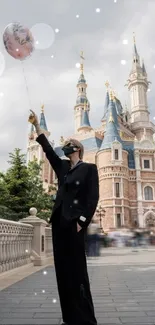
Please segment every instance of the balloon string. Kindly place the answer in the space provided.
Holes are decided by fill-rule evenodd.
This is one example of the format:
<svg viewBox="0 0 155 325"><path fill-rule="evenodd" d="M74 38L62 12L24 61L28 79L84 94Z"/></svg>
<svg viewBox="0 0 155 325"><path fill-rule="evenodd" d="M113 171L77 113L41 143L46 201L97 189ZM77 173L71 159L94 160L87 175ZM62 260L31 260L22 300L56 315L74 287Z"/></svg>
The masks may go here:
<svg viewBox="0 0 155 325"><path fill-rule="evenodd" d="M32 106L29 94L29 90L27 81L25 73L24 65L25 64L21 61L23 73L25 84L27 94L29 103L30 109L32 109Z"/></svg>

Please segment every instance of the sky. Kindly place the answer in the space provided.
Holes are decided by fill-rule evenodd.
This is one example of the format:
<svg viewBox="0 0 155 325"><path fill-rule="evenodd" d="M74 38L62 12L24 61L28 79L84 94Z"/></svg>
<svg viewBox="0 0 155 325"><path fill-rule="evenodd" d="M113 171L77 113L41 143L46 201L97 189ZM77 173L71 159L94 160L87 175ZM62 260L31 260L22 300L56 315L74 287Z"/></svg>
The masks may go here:
<svg viewBox="0 0 155 325"><path fill-rule="evenodd" d="M155 115L154 103L155 99L155 85L154 81L155 69L155 42L154 38L155 22L155 0L48 0L1 0L0 23L0 172L8 167L8 154L16 148L21 148L25 154L28 140L28 134L30 127L28 122L29 110L32 109L40 116L41 104L45 104L45 114L48 128L51 133L50 140L54 140L56 145L59 144L60 136L68 137L74 133L74 107L76 102L77 92L76 86L80 72L76 65L80 60L80 51L84 50L84 73L88 85L87 94L91 105L90 118L91 125L95 127L99 126L103 113L106 89L105 84L107 79L115 91L117 96L121 100L123 107L126 103L130 107L130 99L128 90L125 86L132 66L133 32L135 32L137 48L140 55L144 60L149 79L152 83L148 95L148 101L151 120ZM22 62L11 57L4 48L3 39L3 33L6 26L17 21L29 28L37 41L35 50L31 56ZM120 60L125 60L126 64L122 65ZM123 40L127 40L127 44L123 44Z"/></svg>

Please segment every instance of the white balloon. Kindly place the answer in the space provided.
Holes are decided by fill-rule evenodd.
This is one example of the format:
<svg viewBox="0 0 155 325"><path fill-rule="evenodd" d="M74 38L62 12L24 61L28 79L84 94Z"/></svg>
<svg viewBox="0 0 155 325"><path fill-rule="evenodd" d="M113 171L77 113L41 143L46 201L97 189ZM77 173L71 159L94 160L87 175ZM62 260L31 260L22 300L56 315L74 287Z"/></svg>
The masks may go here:
<svg viewBox="0 0 155 325"><path fill-rule="evenodd" d="M42 23L38 23L38 24L32 26L31 31L32 34L35 42L35 49L42 50L47 49L51 47L55 40L55 35L54 31L50 25Z"/></svg>

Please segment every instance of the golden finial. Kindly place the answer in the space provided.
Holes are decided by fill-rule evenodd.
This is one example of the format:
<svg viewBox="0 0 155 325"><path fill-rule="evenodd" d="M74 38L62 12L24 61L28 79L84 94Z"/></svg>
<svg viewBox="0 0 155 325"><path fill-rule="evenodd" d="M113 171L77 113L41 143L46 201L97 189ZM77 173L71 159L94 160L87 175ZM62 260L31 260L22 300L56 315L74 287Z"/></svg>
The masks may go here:
<svg viewBox="0 0 155 325"><path fill-rule="evenodd" d="M135 33L133 31L133 41L135 45L136 43Z"/></svg>
<svg viewBox="0 0 155 325"><path fill-rule="evenodd" d="M108 91L109 85L110 85L108 81L106 81L105 85Z"/></svg>
<svg viewBox="0 0 155 325"><path fill-rule="evenodd" d="M114 93L112 89L111 89L109 94L110 96L110 100L113 100L114 98Z"/></svg>
<svg viewBox="0 0 155 325"><path fill-rule="evenodd" d="M80 66L81 73L83 73L84 67L84 63L83 65L84 60L85 60L83 51L81 51L80 56L81 61Z"/></svg>
<svg viewBox="0 0 155 325"><path fill-rule="evenodd" d="M109 121L108 120L109 123L112 122L114 123L114 118L113 120L112 112L110 112Z"/></svg>
<svg viewBox="0 0 155 325"><path fill-rule="evenodd" d="M113 90L113 99L116 99L117 95L115 90Z"/></svg>
<svg viewBox="0 0 155 325"><path fill-rule="evenodd" d="M44 113L44 103L41 107L41 112Z"/></svg>

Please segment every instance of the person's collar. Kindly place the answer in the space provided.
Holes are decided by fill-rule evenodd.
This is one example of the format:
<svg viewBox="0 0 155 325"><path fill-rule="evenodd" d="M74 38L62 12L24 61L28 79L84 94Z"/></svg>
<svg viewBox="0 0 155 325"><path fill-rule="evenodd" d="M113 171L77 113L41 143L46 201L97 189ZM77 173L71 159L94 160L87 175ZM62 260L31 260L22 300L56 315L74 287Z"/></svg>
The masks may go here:
<svg viewBox="0 0 155 325"><path fill-rule="evenodd" d="M75 165L71 165L71 169L74 168L76 167L74 166L76 166L80 163L82 163L82 160L79 160Z"/></svg>

